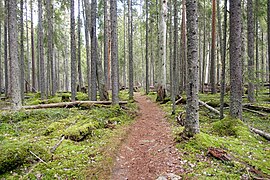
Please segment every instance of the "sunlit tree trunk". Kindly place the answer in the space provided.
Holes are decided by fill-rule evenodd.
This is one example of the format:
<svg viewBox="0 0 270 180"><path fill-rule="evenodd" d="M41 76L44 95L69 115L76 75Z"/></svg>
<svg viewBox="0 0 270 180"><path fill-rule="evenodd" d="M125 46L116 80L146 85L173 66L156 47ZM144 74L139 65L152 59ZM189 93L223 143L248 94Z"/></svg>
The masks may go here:
<svg viewBox="0 0 270 180"><path fill-rule="evenodd" d="M33 0L30 0L31 2L30 1L31 5L30 3L31 13L31 47L32 63L32 92L34 92L36 88L36 77L35 68L36 70L35 65L35 50L34 46L35 48L34 41L34 34L33 19Z"/></svg>
<svg viewBox="0 0 270 180"><path fill-rule="evenodd" d="M78 0L78 71L79 87L79 91L81 91L81 89L83 86L83 78L82 74L81 61L81 24L80 9L80 0Z"/></svg>

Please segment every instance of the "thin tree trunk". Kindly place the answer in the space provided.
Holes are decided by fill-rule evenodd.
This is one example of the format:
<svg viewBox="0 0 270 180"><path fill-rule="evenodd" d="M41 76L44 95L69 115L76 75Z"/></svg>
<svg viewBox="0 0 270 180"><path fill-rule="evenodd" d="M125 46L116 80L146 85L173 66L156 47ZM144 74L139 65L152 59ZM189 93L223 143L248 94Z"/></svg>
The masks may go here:
<svg viewBox="0 0 270 180"><path fill-rule="evenodd" d="M96 0L92 0L91 11L91 34L90 32L91 38L91 99L92 101L96 101L97 99L97 56L98 58L97 53L98 53L96 48L97 48L96 28L96 18L97 4Z"/></svg>
<svg viewBox="0 0 270 180"><path fill-rule="evenodd" d="M224 23L223 40L223 49L222 64L221 81L220 104L220 119L223 119L224 117L224 105L225 87L225 80L226 76L225 72L226 60L226 56L227 36L227 0L225 0L224 5Z"/></svg>
<svg viewBox="0 0 270 180"><path fill-rule="evenodd" d="M3 76L2 65L2 19L0 19L0 95L1 97L2 91ZM2 11L3 6L2 1L0 1L0 8Z"/></svg>
<svg viewBox="0 0 270 180"><path fill-rule="evenodd" d="M187 0L186 7L187 5L187 39L188 37L187 44L187 59L188 57L187 64L187 68L188 68L187 72L188 78L187 77L188 82L186 90L187 94L186 118L185 124L184 135L187 137L191 137L198 133L199 133L200 129L199 128L199 116L198 109L199 111L198 92L199 87L198 72L198 24L197 17L198 19L197 10L197 1L195 0Z"/></svg>
<svg viewBox="0 0 270 180"><path fill-rule="evenodd" d="M104 69L105 83L107 87L107 88L111 88L109 87L108 70L109 72L108 66L109 50L108 32L108 0L104 0Z"/></svg>
<svg viewBox="0 0 270 180"><path fill-rule="evenodd" d="M134 84L133 79L133 31L132 14L132 4L131 0L128 0L128 29L129 45L129 99L133 99L133 82Z"/></svg>
<svg viewBox="0 0 270 180"><path fill-rule="evenodd" d="M118 44L117 25L117 1L115 0L110 0L111 4L110 2L111 21L111 59L112 65L111 70L112 88L112 104L115 105L119 104L119 80L118 75L119 71L118 56Z"/></svg>
<svg viewBox="0 0 270 180"><path fill-rule="evenodd" d="M83 86L83 79L82 75L81 62L81 24L80 9L80 0L78 0L78 70L79 86L79 91L81 91L81 89Z"/></svg>
<svg viewBox="0 0 270 180"><path fill-rule="evenodd" d="M30 68L31 66L29 52L29 33L28 18L28 2L29 1L25 0L25 8L26 14L25 12L26 16L26 41L27 47L26 58L27 70L26 79L28 83L26 85L26 92L29 92L30 90L31 85L30 82L31 82L30 79Z"/></svg>
<svg viewBox="0 0 270 180"><path fill-rule="evenodd" d="M50 63L50 72L51 74L50 79L50 83L46 83L48 84L46 85L50 87L51 95L54 96L56 92L56 85L55 73L54 68L55 64L53 60L53 22L52 24L53 16L53 6L51 0L46 0L47 19L48 27L48 37L47 35L48 41L48 60L49 64L47 64L47 67ZM49 72L46 73L49 74ZM48 69L49 71L49 68ZM49 81L49 78L48 79Z"/></svg>
<svg viewBox="0 0 270 180"><path fill-rule="evenodd" d="M123 70L123 85L126 90L127 83L126 74L126 0L124 0L123 4L124 8L124 16L123 14L124 18L123 22L124 24L124 55Z"/></svg>
<svg viewBox="0 0 270 180"><path fill-rule="evenodd" d="M44 56L43 38L43 24L42 20L43 16L42 1L43 0L38 0L38 8L39 26L38 30L39 38L39 58L40 64L39 62L40 68L40 83L41 99L45 99L46 94L45 93L45 73Z"/></svg>
<svg viewBox="0 0 270 180"><path fill-rule="evenodd" d="M9 81L8 66L9 66L8 63L8 0L5 0L5 12L4 29L4 58L5 74L5 96L8 97L9 97Z"/></svg>
<svg viewBox="0 0 270 180"><path fill-rule="evenodd" d="M247 12L248 18L247 16L248 26L248 58L248 80L249 78L248 87L248 98L249 102L253 102L255 101L254 92L254 54L254 30L253 9L253 5L252 0L248 0L247 3Z"/></svg>
<svg viewBox="0 0 270 180"><path fill-rule="evenodd" d="M267 29L268 33L268 80L270 85L270 0L268 0L268 8L267 13L268 11L267 15L268 27L268 31ZM270 95L270 87L269 89L269 97Z"/></svg>
<svg viewBox="0 0 270 180"><path fill-rule="evenodd" d="M211 79L210 78L211 86L211 93L214 94L216 93L216 61L215 56L216 50L216 0L212 0L212 32L211 55L211 71L210 75Z"/></svg>
<svg viewBox="0 0 270 180"><path fill-rule="evenodd" d="M24 63L24 32L23 15L23 0L20 0L20 74L21 72L20 76L21 90L21 95L22 101L23 103L24 95L24 88L25 90L24 85L25 84L24 77L25 66Z"/></svg>
<svg viewBox="0 0 270 180"><path fill-rule="evenodd" d="M186 0L182 0L182 18L181 35L181 42L182 56L181 61L182 59L182 70L181 75L182 73L182 86L181 91L185 90L186 89L187 75L187 52L186 31Z"/></svg>
<svg viewBox="0 0 270 180"><path fill-rule="evenodd" d="M258 6L258 0L255 0L255 12L256 10L255 19L255 29L256 43L255 41L256 45L256 58L255 56L256 60L256 81L257 79L256 86L256 96L258 96L259 86L259 80L260 82L259 75L259 70L260 72L259 67L259 46L258 37L259 39L258 32L258 8L259 4Z"/></svg>
<svg viewBox="0 0 270 180"><path fill-rule="evenodd" d="M90 52L89 35L89 19L90 15L89 8L89 2L88 0L84 0L84 6L82 6L86 8L84 8L85 14L84 12L85 17L84 19L85 33L86 49L86 56L87 60L86 58L87 64L87 73L88 89L88 98L90 101L91 97L91 72L90 68L91 70L90 59ZM105 50L104 48L104 52L105 54ZM105 39L105 34L104 37ZM105 59L105 56L104 57Z"/></svg>
<svg viewBox="0 0 270 180"><path fill-rule="evenodd" d="M241 52L241 0L230 0L230 82L231 86L230 103L230 113L231 117L236 118L242 119L242 73Z"/></svg>
<svg viewBox="0 0 270 180"><path fill-rule="evenodd" d="M261 32L261 61L262 67L261 72L262 70L261 79L262 83L266 82L265 79L265 69L264 54L264 33L262 29Z"/></svg>
<svg viewBox="0 0 270 180"><path fill-rule="evenodd" d="M13 107L14 110L18 110L21 109L22 105L21 98L21 91L20 74L17 72L20 72L20 68L19 66L20 62L18 57L18 46L17 17L17 0L9 0L9 18L10 16L9 23L10 43L10 47L13 51L10 51L10 58L11 70L10 68L11 75L11 99Z"/></svg>
<svg viewBox="0 0 270 180"><path fill-rule="evenodd" d="M148 4L149 4L148 0L146 0L145 4L146 2L146 48L145 46L146 52L145 51L146 55L145 53L146 65L146 77L145 75L146 79L146 94L150 93L149 92L149 65L148 52L149 44L148 39L149 41L148 32L149 31L148 28L149 24L148 23Z"/></svg>
<svg viewBox="0 0 270 180"><path fill-rule="evenodd" d="M173 40L172 34L173 36L172 29L172 15L173 11L172 6L172 0L169 0L169 7L168 5L169 13L169 42L168 46L170 47L169 50L169 61L170 65L169 69L170 79L170 93L171 101L173 102L175 100L173 93L173 87L174 89L173 82L174 84L173 79L173 47L172 49L173 45L172 38ZM175 114L174 109L172 109L172 113Z"/></svg>
<svg viewBox="0 0 270 180"><path fill-rule="evenodd" d="M74 101L75 101L76 93L76 86L77 72L77 68L76 63L77 65L76 58L76 49L75 32L75 25L74 8L74 0L71 0L70 8L71 14L70 16L71 20L70 19L71 25L71 51L70 49L71 53L71 100Z"/></svg>
<svg viewBox="0 0 270 180"><path fill-rule="evenodd" d="M219 46L220 59L216 62L218 63L217 81L219 85L220 82L220 60L222 61L223 57L223 47L222 34L222 30L221 19L220 4L218 0L217 6L217 10L218 24L218 28L219 44L220 48ZM217 57L219 57L218 54L217 52Z"/></svg>
<svg viewBox="0 0 270 180"><path fill-rule="evenodd" d="M35 48L34 41L34 35L33 20L33 0L30 0L31 2L30 6L31 10L31 47L32 63L32 92L34 92L36 88L36 80L35 65L35 51L34 46Z"/></svg>
<svg viewBox="0 0 270 180"><path fill-rule="evenodd" d="M202 70L202 77L201 92L204 93L204 89L205 77L205 68L206 58L205 60L206 56L206 4L205 0L204 1L204 13L203 20L204 18L203 25L203 34L204 32L203 39L203 55Z"/></svg>

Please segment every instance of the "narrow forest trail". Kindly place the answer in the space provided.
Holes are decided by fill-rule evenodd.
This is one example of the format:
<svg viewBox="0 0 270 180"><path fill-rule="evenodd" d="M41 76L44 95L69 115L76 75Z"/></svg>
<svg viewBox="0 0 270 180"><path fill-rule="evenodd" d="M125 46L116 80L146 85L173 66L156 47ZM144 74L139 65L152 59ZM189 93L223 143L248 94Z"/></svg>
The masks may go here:
<svg viewBox="0 0 270 180"><path fill-rule="evenodd" d="M126 139L120 147L113 170L111 178L113 180L121 180L126 179L130 180L147 179L156 179L161 176L172 173L175 174L183 173L184 171L180 165L180 154L174 145L170 124L166 121L165 114L159 106L152 102L145 96L140 95L139 93L135 93L135 99L137 102L140 110L139 115L131 126L130 130Z"/></svg>

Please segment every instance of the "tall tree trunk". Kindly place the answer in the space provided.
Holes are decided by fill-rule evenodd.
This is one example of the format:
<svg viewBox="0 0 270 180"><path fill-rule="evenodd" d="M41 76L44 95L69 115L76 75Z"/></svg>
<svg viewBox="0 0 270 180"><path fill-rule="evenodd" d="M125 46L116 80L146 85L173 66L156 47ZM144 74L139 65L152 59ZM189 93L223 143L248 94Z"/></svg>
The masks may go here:
<svg viewBox="0 0 270 180"><path fill-rule="evenodd" d="M148 20L148 10L149 12L148 7L149 3L148 0L146 0L145 4L146 2L146 45L145 50L146 50L145 54L146 64L146 77L145 75L146 79L146 94L150 93L149 92L149 65L148 52L149 44L148 39L149 41L148 33L149 29L148 31L149 27L148 29L149 25Z"/></svg>
<svg viewBox="0 0 270 180"><path fill-rule="evenodd" d="M131 0L128 0L128 32L129 48L129 99L133 99L133 82L134 84L133 79L133 34L132 11L132 4Z"/></svg>
<svg viewBox="0 0 270 180"><path fill-rule="evenodd" d="M97 4L96 0L92 0L91 13L91 50L91 99L92 101L96 101L97 99L97 55L98 53L96 48L97 48L96 28L96 18Z"/></svg>
<svg viewBox="0 0 270 180"><path fill-rule="evenodd" d="M71 0L70 8L71 14L70 16L71 20L70 19L71 25L71 51L70 49L71 53L71 100L74 101L75 101L76 93L76 86L77 72L77 68L76 63L77 65L76 58L76 49L75 32L75 25L74 8L74 0Z"/></svg>
<svg viewBox="0 0 270 180"><path fill-rule="evenodd" d="M261 32L261 60L262 68L261 72L262 70L261 79L262 83L266 82L265 79L265 69L264 54L264 33L262 29Z"/></svg>
<svg viewBox="0 0 270 180"><path fill-rule="evenodd" d="M124 55L123 70L123 85L126 90L127 83L126 74L126 0L124 0L123 4L124 8L124 16L123 14L124 18L123 22L124 24Z"/></svg>
<svg viewBox="0 0 270 180"><path fill-rule="evenodd" d="M231 117L236 118L242 119L242 73L241 52L241 0L230 0L230 82L231 86L230 101L230 113Z"/></svg>
<svg viewBox="0 0 270 180"><path fill-rule="evenodd" d="M43 17L42 0L38 0L38 17L39 21L38 25L39 43L39 54L40 76L40 83L41 99L45 99L46 94L45 93L45 71L44 58L44 54L43 37L43 20L42 22Z"/></svg>
<svg viewBox="0 0 270 180"><path fill-rule="evenodd" d="M68 63L68 46L66 45L65 49L65 53L64 57L65 59L64 64L65 64L64 68L65 74L65 89L68 93L69 89L69 86L70 88L69 83L69 78Z"/></svg>
<svg viewBox="0 0 270 180"><path fill-rule="evenodd" d="M222 33L221 17L220 7L220 3L218 1L217 6L217 10L218 24L218 28L219 44L220 48L219 46L220 59L216 62L218 63L218 66L217 70L218 70L217 74L218 78L217 76L217 82L219 85L220 81L220 60L222 61L223 57L223 48ZM219 57L218 55L217 53L217 57Z"/></svg>
<svg viewBox="0 0 270 180"><path fill-rule="evenodd" d="M258 34L258 27L259 29L258 24L258 0L255 0L255 12L256 10L255 17L255 31L256 35L255 33L256 39L256 58L255 56L256 60L256 81L257 79L256 86L256 96L258 96L259 86L259 82L257 81L261 80L259 78L259 70L260 72L259 67L259 51L258 47L259 49L258 37L259 39Z"/></svg>
<svg viewBox="0 0 270 180"><path fill-rule="evenodd" d="M4 30L4 58L5 74L5 96L8 97L9 97L10 93L9 92L10 88L9 87L9 70L8 66L9 68L8 55L8 12L9 4L8 6L9 1L7 0L5 0L5 13Z"/></svg>
<svg viewBox="0 0 270 180"><path fill-rule="evenodd" d="M111 88L109 87L108 70L109 72L108 66L109 50L108 32L108 0L104 0L104 69L105 83L107 87L107 88Z"/></svg>
<svg viewBox="0 0 270 180"><path fill-rule="evenodd" d="M184 136L189 137L191 137L198 133L199 133L199 114L198 109L199 111L198 94L199 85L198 72L198 24L197 17L198 19L197 10L197 1L195 0L187 0L186 4L187 8L187 48L187 68L188 68L187 72L188 78L187 86L186 90L187 94L186 119L185 123Z"/></svg>
<svg viewBox="0 0 270 180"><path fill-rule="evenodd" d="M170 83L170 93L171 101L173 102L175 100L173 96L173 87L174 89L173 85L174 81L173 83L173 70L172 72L173 68L173 44L172 39L173 39L172 35L173 37L172 28L172 15L173 11L172 6L172 0L169 0L169 7L168 5L169 13L169 42L168 46L172 48L169 48L169 62L170 66L169 67ZM175 114L174 109L172 109L172 113Z"/></svg>
<svg viewBox="0 0 270 180"><path fill-rule="evenodd" d="M21 94L22 102L23 102L24 97L24 93L25 85L24 87L25 82L24 77L25 68L23 67L25 67L24 60L24 32L23 15L23 0L20 0L20 72L21 72L20 76L21 80L20 78L21 88Z"/></svg>
<svg viewBox="0 0 270 180"><path fill-rule="evenodd" d="M204 93L205 76L205 71L206 55L206 4L205 0L204 1L204 11L203 20L204 18L203 23L203 55L202 70L202 77L201 92Z"/></svg>
<svg viewBox="0 0 270 180"><path fill-rule="evenodd" d="M36 88L36 77L35 68L36 70L35 65L35 51L34 46L35 48L34 41L34 35L33 20L33 0L30 0L31 2L30 6L31 10L31 47L32 63L32 92L34 92Z"/></svg>
<svg viewBox="0 0 270 180"><path fill-rule="evenodd" d="M10 43L10 47L12 50L10 52L11 76L11 99L13 107L14 110L18 110L21 109L22 104L21 99L21 92L20 73L19 74L20 70L19 64L20 64L18 53L18 46L17 17L17 0L9 0L9 18L10 16L9 23Z"/></svg>
<svg viewBox="0 0 270 180"><path fill-rule="evenodd" d="M55 72L54 70L55 64L53 60L53 22L52 24L53 16L53 6L51 0L46 0L46 9L47 13L48 31L48 37L47 35L48 41L48 59L49 57L48 61L50 64L50 71L51 75L50 80L50 85L49 83L46 85L50 87L51 95L54 96L56 92L56 85ZM48 71L47 73L49 73Z"/></svg>
<svg viewBox="0 0 270 180"><path fill-rule="evenodd" d="M182 91L186 89L187 75L187 53L186 32L186 0L182 0L182 18L181 35L181 47L182 51L181 55L182 67L181 71L182 69L181 75L182 73L182 80L181 91Z"/></svg>
<svg viewBox="0 0 270 180"><path fill-rule="evenodd" d="M80 0L78 0L78 70L79 86L79 91L81 91L81 89L83 86L83 79L82 75L81 62L81 24L80 9Z"/></svg>
<svg viewBox="0 0 270 180"><path fill-rule="evenodd" d="M30 79L30 68L31 66L29 52L29 28L28 24L29 26L28 17L28 2L29 1L25 0L25 8L26 14L25 12L26 18L26 44L27 48L26 53L26 63L27 67L26 76L27 83L26 84L26 92L29 92L30 90L31 85L30 82L31 84Z"/></svg>
<svg viewBox="0 0 270 180"><path fill-rule="evenodd" d="M247 17L248 25L247 23L248 29L248 67L248 80L249 78L248 87L248 98L249 102L253 102L255 101L254 94L254 56L254 30L253 9L253 5L252 0L248 0L247 3Z"/></svg>
<svg viewBox="0 0 270 180"><path fill-rule="evenodd" d="M3 76L2 65L2 19L0 19L0 97L2 93L2 91ZM0 2L0 8L2 11L3 7L2 1L0 1Z"/></svg>
<svg viewBox="0 0 270 180"><path fill-rule="evenodd" d="M211 93L214 94L216 93L216 61L215 56L216 50L216 0L212 0L212 38L211 55L211 71L210 75L211 79L210 78L211 84Z"/></svg>
<svg viewBox="0 0 270 180"><path fill-rule="evenodd" d="M173 54L173 62L171 72L172 70L172 96L173 108L172 112L174 115L176 107L175 102L175 96L177 92L178 86L176 75L176 67L178 56L177 57L178 51L178 2L176 1L174 1L174 42L173 49L174 47Z"/></svg>
<svg viewBox="0 0 270 180"><path fill-rule="evenodd" d="M119 80L118 75L119 71L118 58L118 44L117 25L117 1L115 0L110 0L111 4L110 2L111 21L111 64L111 70L112 88L112 104L116 105L119 104Z"/></svg>
<svg viewBox="0 0 270 180"><path fill-rule="evenodd" d="M220 119L223 119L224 117L224 105L225 87L225 78L226 76L225 71L226 61L226 57L227 37L227 0L225 0L224 5L224 24L223 41L223 49L222 64L221 81L220 104Z"/></svg>
<svg viewBox="0 0 270 180"><path fill-rule="evenodd" d="M268 27L268 31L267 29L268 33L268 80L270 84L270 0L268 0L268 6L267 15ZM270 95L270 87L269 89L269 97Z"/></svg>
<svg viewBox="0 0 270 180"><path fill-rule="evenodd" d="M166 68L167 60L166 58L167 54L166 55L167 50L166 46L167 38L167 23L166 25L167 19L167 0L163 0L162 3L161 21L161 29L160 27L161 33L161 42L162 40L161 49L160 47L161 51L162 63L162 71L163 69L162 76L162 85L166 92L166 86L167 78L166 74L167 74Z"/></svg>
<svg viewBox="0 0 270 180"><path fill-rule="evenodd" d="M84 6L82 6L86 8L84 8L85 14L84 12L85 16L84 20L85 32L86 49L87 72L88 94L88 98L90 101L91 97L91 73L90 56L90 52L89 35L89 19L90 17L89 2L88 0L84 0ZM105 34L104 37L105 39ZM105 49L104 52L105 54Z"/></svg>

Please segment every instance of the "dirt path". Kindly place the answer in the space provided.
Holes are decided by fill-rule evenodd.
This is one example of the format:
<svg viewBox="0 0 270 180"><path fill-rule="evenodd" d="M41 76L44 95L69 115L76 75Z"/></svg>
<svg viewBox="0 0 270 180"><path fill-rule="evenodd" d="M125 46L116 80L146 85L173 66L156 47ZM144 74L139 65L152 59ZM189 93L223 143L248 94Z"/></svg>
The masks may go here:
<svg viewBox="0 0 270 180"><path fill-rule="evenodd" d="M127 138L121 146L118 154L116 160L111 179L116 180L121 180L126 179L130 180L147 179L155 179L162 175L170 173L175 173L173 174L182 173L184 171L179 164L180 157L179 153L174 146L173 138L171 132L170 128L170 124L165 120L165 114L156 104L152 102L146 97L136 93L135 95L135 99L138 103L140 110L139 115L136 119L136 122L132 126L129 133Z"/></svg>

